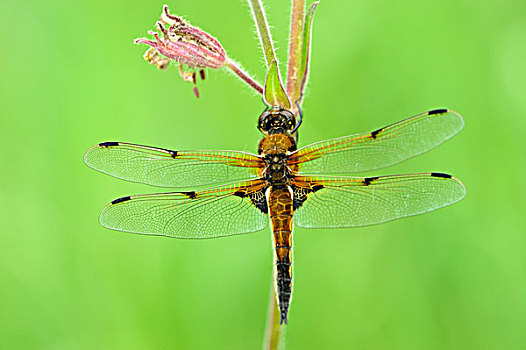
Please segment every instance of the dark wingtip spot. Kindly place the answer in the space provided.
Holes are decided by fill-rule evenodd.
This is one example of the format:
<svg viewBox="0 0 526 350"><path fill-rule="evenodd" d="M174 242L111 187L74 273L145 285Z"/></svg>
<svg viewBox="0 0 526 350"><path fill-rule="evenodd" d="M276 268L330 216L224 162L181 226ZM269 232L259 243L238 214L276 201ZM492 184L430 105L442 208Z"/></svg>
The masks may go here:
<svg viewBox="0 0 526 350"><path fill-rule="evenodd" d="M374 139L377 137L378 133L380 133L383 129L384 128L379 128L381 129L376 130L372 132L371 132L370 136Z"/></svg>
<svg viewBox="0 0 526 350"><path fill-rule="evenodd" d="M441 173L431 173L431 176L435 177L446 178L452 178L452 175Z"/></svg>
<svg viewBox="0 0 526 350"><path fill-rule="evenodd" d="M119 142L101 142L103 143L99 143L100 148L101 147L105 147L118 146L119 144Z"/></svg>
<svg viewBox="0 0 526 350"><path fill-rule="evenodd" d="M429 115L442 114L447 113L448 111L447 109L441 108L443 109L438 109L432 110L428 112Z"/></svg>
<svg viewBox="0 0 526 350"><path fill-rule="evenodd" d="M312 188L312 191L315 192L316 192L324 188L324 186L320 184L316 185L315 184Z"/></svg>
<svg viewBox="0 0 526 350"><path fill-rule="evenodd" d="M379 178L378 176L374 177L368 177L363 179L363 182L365 186L367 186L371 184L371 183Z"/></svg>
<svg viewBox="0 0 526 350"><path fill-rule="evenodd" d="M111 202L112 205L127 201L131 200L131 197L130 196L127 196L123 197L116 199Z"/></svg>
<svg viewBox="0 0 526 350"><path fill-rule="evenodd" d="M191 191L187 192L180 192L185 195L189 198L191 199L195 199L196 197L196 192L194 191Z"/></svg>

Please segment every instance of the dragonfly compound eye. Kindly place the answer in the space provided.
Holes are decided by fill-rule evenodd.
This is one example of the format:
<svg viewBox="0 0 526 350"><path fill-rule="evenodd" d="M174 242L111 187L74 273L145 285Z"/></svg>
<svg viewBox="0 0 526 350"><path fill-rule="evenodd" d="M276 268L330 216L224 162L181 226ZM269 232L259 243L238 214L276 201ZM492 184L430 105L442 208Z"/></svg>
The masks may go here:
<svg viewBox="0 0 526 350"><path fill-rule="evenodd" d="M268 111L265 111L260 115L258 123L258 129L263 132L267 132L268 131L270 127L269 122L269 117L270 115Z"/></svg>

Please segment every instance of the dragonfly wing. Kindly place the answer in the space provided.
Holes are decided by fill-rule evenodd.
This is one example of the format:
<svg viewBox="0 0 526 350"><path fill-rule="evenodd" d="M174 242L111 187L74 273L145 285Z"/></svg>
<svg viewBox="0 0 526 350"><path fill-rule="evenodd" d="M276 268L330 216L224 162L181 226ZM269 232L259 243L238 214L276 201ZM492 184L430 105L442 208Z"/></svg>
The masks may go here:
<svg viewBox="0 0 526 350"><path fill-rule="evenodd" d="M179 238L213 238L259 231L265 228L268 223L268 213L263 181L255 180L201 191L183 192L175 192L122 197L113 201L104 208L99 219L102 226L112 229L141 234L165 236Z"/></svg>
<svg viewBox="0 0 526 350"><path fill-rule="evenodd" d="M364 178L352 177L305 177L297 176L293 183L294 206L296 210L294 214L294 223L300 227L311 228L332 228L365 226L390 221L396 219L420 214L450 205L464 198L466 193L465 188L461 182L450 175L438 173L412 174Z"/></svg>
<svg viewBox="0 0 526 350"><path fill-rule="evenodd" d="M342 137L312 144L298 150L290 156L289 161L290 165L299 164L299 173L306 174L346 174L356 172L372 170L393 165L432 149L455 135L463 128L464 122L462 117L454 111L445 109L438 109L414 116L372 132Z"/></svg>
<svg viewBox="0 0 526 350"><path fill-rule="evenodd" d="M121 179L162 187L183 188L232 182L257 178L259 169L264 164L258 156L248 153L232 151L177 151L119 142L105 142L94 146L87 151L84 157L85 163L92 168L99 171Z"/></svg>

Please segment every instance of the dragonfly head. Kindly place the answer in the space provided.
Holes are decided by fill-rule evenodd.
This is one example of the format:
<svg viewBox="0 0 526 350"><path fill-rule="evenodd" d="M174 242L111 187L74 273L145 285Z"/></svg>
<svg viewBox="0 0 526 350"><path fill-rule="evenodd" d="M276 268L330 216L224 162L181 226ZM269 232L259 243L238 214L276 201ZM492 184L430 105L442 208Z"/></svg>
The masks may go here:
<svg viewBox="0 0 526 350"><path fill-rule="evenodd" d="M258 123L258 128L262 133L267 134L291 133L294 128L296 124L296 120L294 114L287 110L280 107L275 106L267 110L266 110L260 115Z"/></svg>

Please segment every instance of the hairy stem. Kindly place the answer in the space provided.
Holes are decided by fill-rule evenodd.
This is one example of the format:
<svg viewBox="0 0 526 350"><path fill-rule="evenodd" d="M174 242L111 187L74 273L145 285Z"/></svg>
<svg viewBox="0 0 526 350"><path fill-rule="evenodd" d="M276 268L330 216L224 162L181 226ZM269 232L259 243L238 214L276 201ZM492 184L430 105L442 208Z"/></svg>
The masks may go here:
<svg viewBox="0 0 526 350"><path fill-rule="evenodd" d="M289 42L288 65L287 66L287 84L286 82L287 93L292 102L292 110L295 115L298 115L297 107L295 103L300 97L300 85L302 72L300 71L302 63L302 46L304 24L305 0L292 0L292 7L290 31Z"/></svg>
<svg viewBox="0 0 526 350"><path fill-rule="evenodd" d="M306 85L308 79L309 71L311 45L312 27L313 17L316 9L320 1L315 1L307 10L305 16L304 29L303 33L302 48L302 54L300 74L302 76L301 81L299 87L299 98L301 99L303 95Z"/></svg>
<svg viewBox="0 0 526 350"><path fill-rule="evenodd" d="M275 277L273 277L273 282L271 287L268 310L267 321L265 333L265 337L263 347L264 350L285 350L285 335L286 327L280 324L280 314L278 306L276 299L274 281Z"/></svg>
<svg viewBox="0 0 526 350"><path fill-rule="evenodd" d="M255 22L259 37L263 50L266 62L268 68L274 60L276 60L274 47L265 13L262 4L260 0L248 0Z"/></svg>
<svg viewBox="0 0 526 350"><path fill-rule="evenodd" d="M228 58L227 58L225 62L226 66L237 76L260 94L263 94L263 89L262 85L261 85L246 72L241 69L235 62Z"/></svg>

